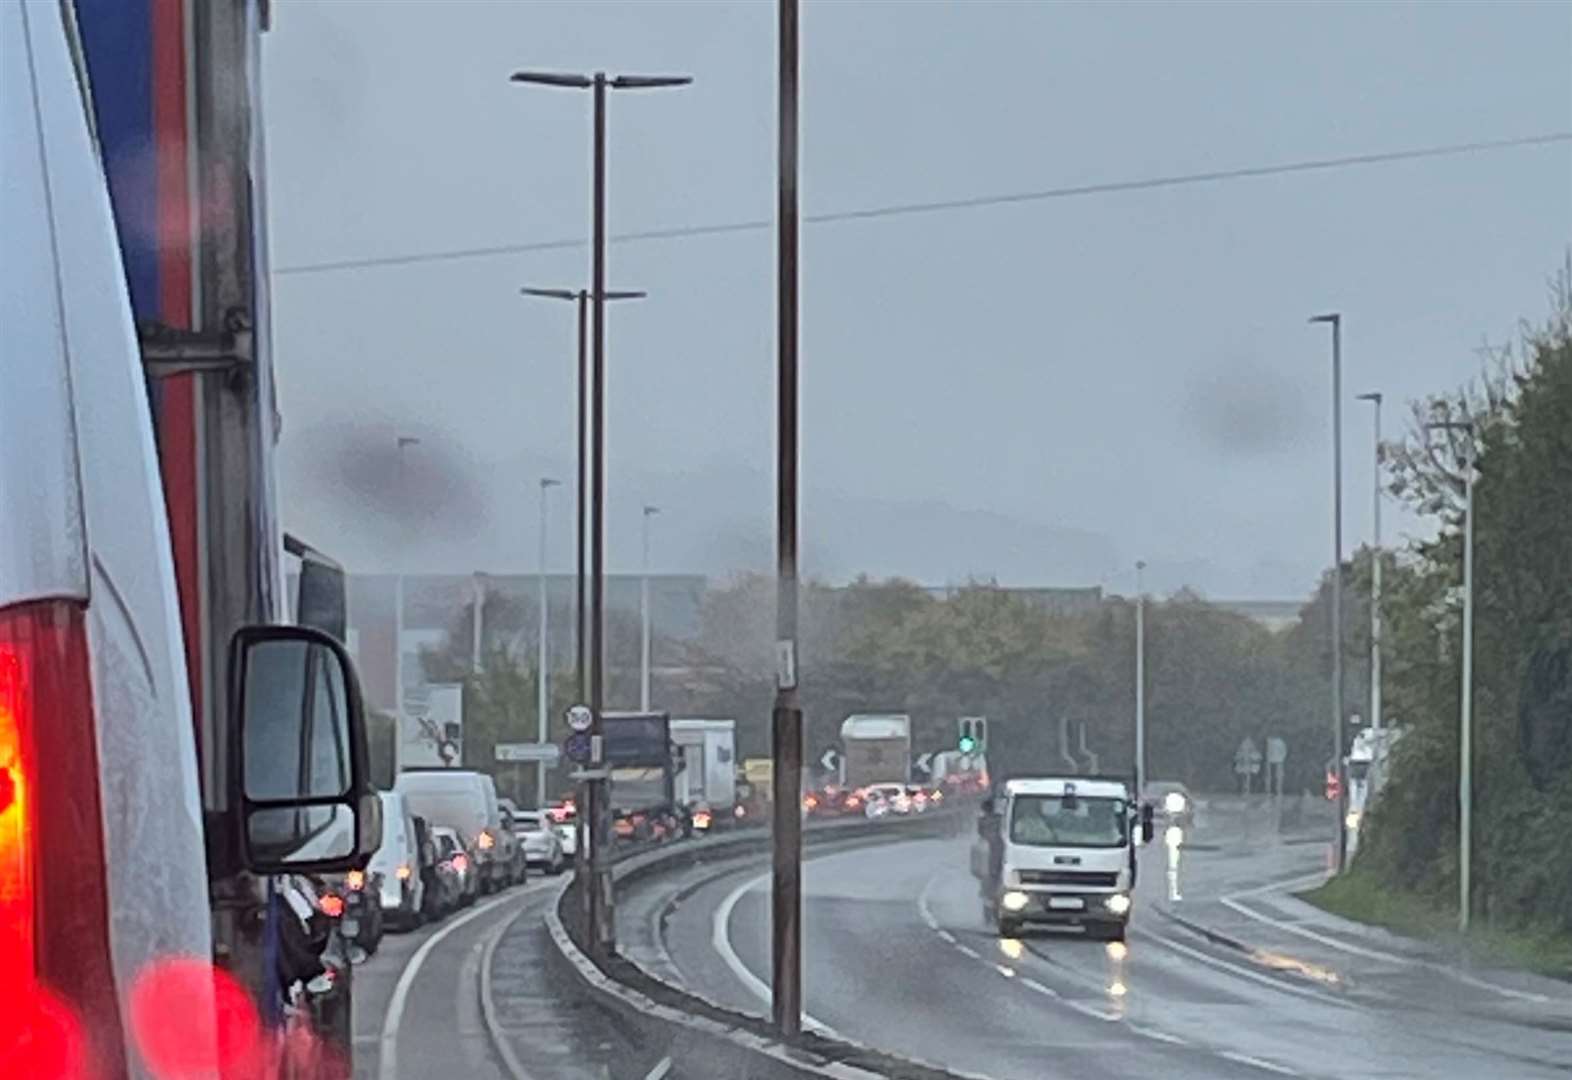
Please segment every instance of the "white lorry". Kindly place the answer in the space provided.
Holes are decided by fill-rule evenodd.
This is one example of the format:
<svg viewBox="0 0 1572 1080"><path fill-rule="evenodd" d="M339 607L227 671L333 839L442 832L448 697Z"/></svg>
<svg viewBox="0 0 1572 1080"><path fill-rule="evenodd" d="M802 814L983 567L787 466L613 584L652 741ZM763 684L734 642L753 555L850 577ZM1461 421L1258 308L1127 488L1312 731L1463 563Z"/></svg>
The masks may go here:
<svg viewBox="0 0 1572 1080"><path fill-rule="evenodd" d="M731 719L711 719L683 718L670 721L670 736L680 758L680 768L675 777L675 802L684 808L703 803L716 821L731 822L736 797L735 721Z"/></svg>
<svg viewBox="0 0 1572 1080"><path fill-rule="evenodd" d="M911 718L904 714L854 714L845 719L841 727L842 750L840 779L843 787L855 789L878 783L909 784L911 779Z"/></svg>
<svg viewBox="0 0 1572 1080"><path fill-rule="evenodd" d="M972 872L979 880L985 918L996 926L1001 936L1014 936L1029 924L1080 927L1087 936L1122 942L1131 911L1138 845L1152 838L1151 808L1134 809L1128 782L1117 778L1069 776L1010 779L998 795L984 802L971 857Z"/></svg>

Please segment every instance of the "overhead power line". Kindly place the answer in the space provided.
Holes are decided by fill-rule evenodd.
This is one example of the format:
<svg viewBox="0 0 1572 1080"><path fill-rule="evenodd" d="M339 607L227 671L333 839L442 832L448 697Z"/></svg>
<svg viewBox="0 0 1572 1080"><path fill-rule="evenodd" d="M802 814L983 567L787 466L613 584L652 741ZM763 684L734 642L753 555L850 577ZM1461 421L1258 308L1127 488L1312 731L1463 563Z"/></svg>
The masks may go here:
<svg viewBox="0 0 1572 1080"><path fill-rule="evenodd" d="M946 212L1087 196L1216 183L1286 174L1331 170L1430 158L1451 157L1572 141L1572 132L1552 132L1532 136L1209 171L933 201L904 203L803 215L805 224L823 224ZM393 267L587 247L586 237L570 238L419 253L328 260L274 268L274 275L300 275L326 273L365 268ZM774 226L773 218L666 227L612 234L607 240L618 243L697 237L766 230Z"/></svg>

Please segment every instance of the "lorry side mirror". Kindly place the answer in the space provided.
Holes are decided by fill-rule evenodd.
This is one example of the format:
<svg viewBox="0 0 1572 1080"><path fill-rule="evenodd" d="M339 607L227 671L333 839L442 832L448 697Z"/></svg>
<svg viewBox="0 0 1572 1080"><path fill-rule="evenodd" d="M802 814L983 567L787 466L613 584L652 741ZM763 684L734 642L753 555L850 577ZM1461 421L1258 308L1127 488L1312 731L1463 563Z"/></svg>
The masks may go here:
<svg viewBox="0 0 1572 1080"><path fill-rule="evenodd" d="M254 873L339 872L364 866L381 841L381 802L369 782L367 740L362 699L352 662L341 645L327 632L303 626L253 626L240 629L232 638L230 656L231 699L237 716L235 775L238 779L243 864Z"/></svg>
<svg viewBox="0 0 1572 1080"><path fill-rule="evenodd" d="M1141 806L1140 819L1141 835L1143 844L1150 843L1154 835L1154 820L1153 807L1149 802Z"/></svg>

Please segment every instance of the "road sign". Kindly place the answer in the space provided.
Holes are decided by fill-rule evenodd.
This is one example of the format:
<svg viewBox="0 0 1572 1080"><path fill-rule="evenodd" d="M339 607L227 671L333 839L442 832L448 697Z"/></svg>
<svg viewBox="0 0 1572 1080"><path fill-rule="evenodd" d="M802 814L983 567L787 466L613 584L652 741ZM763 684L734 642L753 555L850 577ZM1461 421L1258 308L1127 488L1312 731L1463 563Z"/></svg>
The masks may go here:
<svg viewBox="0 0 1572 1080"><path fill-rule="evenodd" d="M567 710L566 719L569 726L574 732L584 732L589 730L593 723L593 714L587 706L581 705L574 705Z"/></svg>
<svg viewBox="0 0 1572 1080"><path fill-rule="evenodd" d="M1269 765L1281 765L1286 761L1287 748L1286 741L1279 737L1273 736L1266 739L1266 760Z"/></svg>
<svg viewBox="0 0 1572 1080"><path fill-rule="evenodd" d="M836 749L832 748L826 750L820 759L820 763L824 770L829 771L834 771L838 768L839 762L839 754Z"/></svg>
<svg viewBox="0 0 1572 1080"><path fill-rule="evenodd" d="M932 752L925 752L918 756L915 763L915 768L925 774L931 774L932 768L931 764L933 756Z"/></svg>
<svg viewBox="0 0 1572 1080"><path fill-rule="evenodd" d="M576 731L569 735L564 744L564 751L570 760L581 764L589 761L591 753L591 737L586 731Z"/></svg>
<svg viewBox="0 0 1572 1080"><path fill-rule="evenodd" d="M1259 773L1262 759L1262 755L1251 738L1246 737L1239 745L1234 757L1234 772L1243 775L1255 775Z"/></svg>
<svg viewBox="0 0 1572 1080"><path fill-rule="evenodd" d="M557 745L549 743L500 743L495 745L495 759L499 762L542 762L549 766L555 766L560 762L561 750Z"/></svg>

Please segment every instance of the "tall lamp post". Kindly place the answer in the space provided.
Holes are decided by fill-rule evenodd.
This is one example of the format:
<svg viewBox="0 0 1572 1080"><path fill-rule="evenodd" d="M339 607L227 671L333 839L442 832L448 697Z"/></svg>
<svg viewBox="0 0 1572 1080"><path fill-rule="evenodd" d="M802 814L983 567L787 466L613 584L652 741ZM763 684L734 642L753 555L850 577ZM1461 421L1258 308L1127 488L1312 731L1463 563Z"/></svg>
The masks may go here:
<svg viewBox="0 0 1572 1080"><path fill-rule="evenodd" d="M681 86L692 81L688 76L617 75L518 71L511 76L512 82L592 91L592 217L590 306L591 310L590 433L590 559L591 587L588 656L588 705L591 711L591 747L602 747L604 699L604 321L606 242L606 130L605 107L607 90L651 89ZM610 871L604 857L605 840L609 833L603 777L593 775L601 770L602 760L591 760L591 778L585 782L581 806L587 820L588 848L574 870L579 894L583 898L584 940L591 955L600 957L615 948Z"/></svg>
<svg viewBox="0 0 1572 1080"><path fill-rule="evenodd" d="M1137 560L1136 565L1136 630L1135 741L1136 797L1138 801L1143 798L1147 782L1144 650L1145 645L1144 618L1145 611L1144 578L1145 561Z"/></svg>
<svg viewBox="0 0 1572 1080"><path fill-rule="evenodd" d="M777 347L777 606L776 619L777 687L772 716L772 794L771 989L772 1019L778 1033L787 1039L800 1035L802 1016L801 955L801 777L803 752L802 713L798 690L798 298L799 283L798 128L799 54L798 0L778 0Z"/></svg>
<svg viewBox="0 0 1572 1080"><path fill-rule="evenodd" d="M1381 519L1382 497L1381 474L1381 408L1383 396L1379 391L1357 395L1357 399L1373 404L1374 436L1373 465L1373 544L1370 597L1371 634L1370 649L1370 712L1372 729L1378 733L1382 728L1382 666L1381 645L1382 623L1382 538Z"/></svg>
<svg viewBox="0 0 1572 1080"><path fill-rule="evenodd" d="M548 737L549 679L549 606L547 586L548 491L561 484L559 480L543 476L539 481L538 607L539 611L537 668L537 743L544 745ZM546 803L546 763L542 757L536 761L536 806L544 811Z"/></svg>
<svg viewBox="0 0 1572 1080"><path fill-rule="evenodd" d="M1474 547L1474 496L1477 429L1472 421L1443 421L1425 424L1427 430L1461 431L1465 433L1464 468L1464 501L1463 610L1460 709L1460 753L1458 791L1459 805L1459 928L1464 934L1469 931L1471 910L1472 726L1473 670Z"/></svg>
<svg viewBox="0 0 1572 1080"><path fill-rule="evenodd" d="M586 551L588 479L587 430L588 350L587 331L589 290L576 290L524 287L519 291L524 295L575 302L577 306L577 405L576 412L577 456L576 515L577 522L575 604L575 683L580 701L589 700L588 669L585 661L587 605L586 594ZM647 294L641 291L608 290L602 294L605 301L643 299Z"/></svg>
<svg viewBox="0 0 1572 1080"><path fill-rule="evenodd" d="M403 737L405 720L404 716L403 647L405 593L405 559L402 549L395 577L394 650L394 702L393 709L396 725L394 748L395 772L399 769L398 753ZM407 511L406 452L409 448L420 445L421 439L411 436L396 436L397 468L396 487L400 513Z"/></svg>
<svg viewBox="0 0 1572 1080"><path fill-rule="evenodd" d="M642 511L642 563L640 603L641 625L640 712L648 712L651 707L651 617L649 584L651 519L660 512L659 506L645 505Z"/></svg>
<svg viewBox="0 0 1572 1080"><path fill-rule="evenodd" d="M1344 696L1342 644L1342 617L1341 556L1342 548L1341 333L1341 313L1330 313L1312 317L1309 322L1330 324L1332 332L1333 565L1331 584L1332 717L1334 759L1338 782L1338 804L1336 814L1334 856L1336 872L1341 872L1345 866L1347 850L1346 822L1348 793L1347 770L1343 752L1343 702Z"/></svg>

